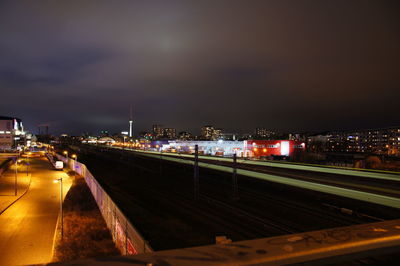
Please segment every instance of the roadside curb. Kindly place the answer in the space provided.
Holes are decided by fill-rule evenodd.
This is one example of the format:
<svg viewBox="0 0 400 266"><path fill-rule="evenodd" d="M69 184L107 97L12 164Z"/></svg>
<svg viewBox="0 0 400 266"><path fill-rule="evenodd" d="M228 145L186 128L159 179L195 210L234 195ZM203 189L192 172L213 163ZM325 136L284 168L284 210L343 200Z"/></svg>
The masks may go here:
<svg viewBox="0 0 400 266"><path fill-rule="evenodd" d="M0 211L0 215L1 215L16 202L20 199L29 191L32 179L32 174L30 174L30 178L29 183L27 187L23 193L17 198L13 201L6 207L2 210Z"/></svg>

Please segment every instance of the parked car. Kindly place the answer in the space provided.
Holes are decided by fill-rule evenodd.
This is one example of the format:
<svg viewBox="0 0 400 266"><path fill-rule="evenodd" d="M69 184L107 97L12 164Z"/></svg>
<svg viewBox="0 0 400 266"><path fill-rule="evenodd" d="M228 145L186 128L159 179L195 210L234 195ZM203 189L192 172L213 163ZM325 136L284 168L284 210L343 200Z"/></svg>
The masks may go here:
<svg viewBox="0 0 400 266"><path fill-rule="evenodd" d="M58 170L62 170L64 166L64 163L61 161L56 161L55 164L55 168Z"/></svg>

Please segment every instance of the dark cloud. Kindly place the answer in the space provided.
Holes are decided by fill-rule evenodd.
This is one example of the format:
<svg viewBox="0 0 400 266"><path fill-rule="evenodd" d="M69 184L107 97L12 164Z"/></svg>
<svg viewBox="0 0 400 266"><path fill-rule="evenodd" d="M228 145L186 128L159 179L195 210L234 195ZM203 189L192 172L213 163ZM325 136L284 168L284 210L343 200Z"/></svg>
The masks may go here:
<svg viewBox="0 0 400 266"><path fill-rule="evenodd" d="M398 99L400 95L400 72L398 65L400 58L400 23L397 12L400 8L396 1L214 1L1 1L0 6L0 86L2 98L0 114L20 116L33 131L37 123L50 122L54 133L67 132L78 134L85 131L97 132L102 129L120 131L126 128L129 106L134 105L136 131L148 128L155 122L180 129L198 130L201 125L211 123L231 131L251 131L258 125L280 130L309 130L388 126L400 124L398 117Z"/></svg>

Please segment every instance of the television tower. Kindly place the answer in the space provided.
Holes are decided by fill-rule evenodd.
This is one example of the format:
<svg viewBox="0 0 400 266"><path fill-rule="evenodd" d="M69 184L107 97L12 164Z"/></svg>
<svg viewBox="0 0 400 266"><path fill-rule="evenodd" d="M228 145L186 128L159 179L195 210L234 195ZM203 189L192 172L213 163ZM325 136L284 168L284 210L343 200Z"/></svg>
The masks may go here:
<svg viewBox="0 0 400 266"><path fill-rule="evenodd" d="M132 110L132 106L130 106L130 111L129 126L129 137L132 138L133 129L133 125Z"/></svg>

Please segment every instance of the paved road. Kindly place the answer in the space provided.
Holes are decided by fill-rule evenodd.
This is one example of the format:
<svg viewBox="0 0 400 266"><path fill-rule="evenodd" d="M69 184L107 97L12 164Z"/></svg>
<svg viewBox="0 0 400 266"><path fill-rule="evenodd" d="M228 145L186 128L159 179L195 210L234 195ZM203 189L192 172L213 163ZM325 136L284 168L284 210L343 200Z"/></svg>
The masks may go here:
<svg viewBox="0 0 400 266"><path fill-rule="evenodd" d="M30 160L31 164L32 178L30 189L21 199L16 202L2 214L0 216L0 265L15 265L38 264L46 263L51 261L52 257L53 242L59 213L59 201L60 185L53 183L54 179L62 177L65 180L64 185L64 197L70 186L71 182L65 172L53 170L46 158L35 158Z"/></svg>
<svg viewBox="0 0 400 266"><path fill-rule="evenodd" d="M11 164L8 170L3 173L0 177L0 214L16 200L22 196L26 191L29 187L31 175L27 175L25 171L26 171L26 166L21 163L18 166L18 177L16 181L15 178L15 164ZM17 183L17 191L15 191L15 180ZM17 195L14 193L17 192Z"/></svg>

